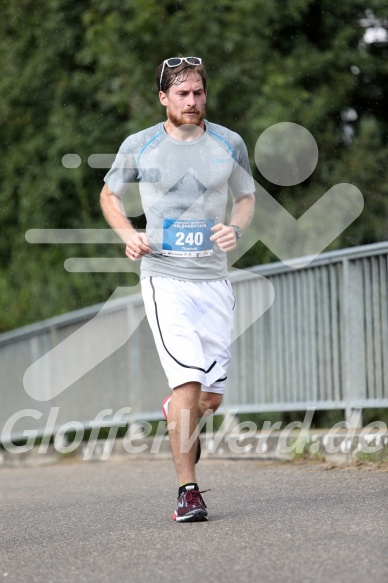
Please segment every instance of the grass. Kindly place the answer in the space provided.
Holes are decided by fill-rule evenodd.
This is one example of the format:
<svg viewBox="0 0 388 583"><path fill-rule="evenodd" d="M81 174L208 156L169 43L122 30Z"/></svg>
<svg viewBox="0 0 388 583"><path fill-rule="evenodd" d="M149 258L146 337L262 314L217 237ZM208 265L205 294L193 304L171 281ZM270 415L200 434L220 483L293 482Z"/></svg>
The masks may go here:
<svg viewBox="0 0 388 583"><path fill-rule="evenodd" d="M384 447L377 452L368 453L364 452L357 452L356 456L356 460L361 463L387 464L388 464L388 448Z"/></svg>

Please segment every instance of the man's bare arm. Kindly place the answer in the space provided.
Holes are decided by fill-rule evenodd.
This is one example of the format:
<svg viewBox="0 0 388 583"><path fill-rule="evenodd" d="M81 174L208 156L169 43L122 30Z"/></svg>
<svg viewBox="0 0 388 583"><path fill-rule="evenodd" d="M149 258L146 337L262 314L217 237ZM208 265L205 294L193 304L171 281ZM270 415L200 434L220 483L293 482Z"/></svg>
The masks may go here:
<svg viewBox="0 0 388 583"><path fill-rule="evenodd" d="M235 199L233 205L230 223L239 227L243 232L248 226L252 220L255 203L255 195L250 195ZM216 232L211 238L211 240L216 242L223 251L227 252L236 248L237 244L237 240L235 231L233 227L219 223L211 229Z"/></svg>
<svg viewBox="0 0 388 583"><path fill-rule="evenodd" d="M116 232L124 242L126 246L125 254L134 261L139 259L146 254L152 253L145 233L138 233L132 226L130 222L127 218L125 212L121 199L114 194L105 183L100 195L100 202L103 214L110 227Z"/></svg>

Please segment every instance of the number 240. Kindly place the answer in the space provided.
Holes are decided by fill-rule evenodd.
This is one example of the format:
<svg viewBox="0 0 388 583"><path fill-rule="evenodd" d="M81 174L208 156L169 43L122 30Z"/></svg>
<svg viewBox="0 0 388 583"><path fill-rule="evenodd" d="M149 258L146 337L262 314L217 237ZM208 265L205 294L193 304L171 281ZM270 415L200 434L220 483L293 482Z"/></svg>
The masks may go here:
<svg viewBox="0 0 388 583"><path fill-rule="evenodd" d="M200 246L203 242L203 233L198 231L199 232L192 233L194 232L189 232L185 238L185 233L183 232L177 232L176 235L176 245L187 245L191 246L193 245Z"/></svg>

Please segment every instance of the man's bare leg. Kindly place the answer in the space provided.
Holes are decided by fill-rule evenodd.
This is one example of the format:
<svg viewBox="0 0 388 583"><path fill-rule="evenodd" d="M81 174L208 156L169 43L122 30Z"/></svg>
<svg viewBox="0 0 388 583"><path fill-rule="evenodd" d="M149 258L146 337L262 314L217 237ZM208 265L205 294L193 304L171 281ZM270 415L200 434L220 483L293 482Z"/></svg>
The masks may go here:
<svg viewBox="0 0 388 583"><path fill-rule="evenodd" d="M199 399L199 406L198 417L201 418L206 414L206 416L210 416L217 410L221 403L223 395L221 394L209 392L201 391Z"/></svg>
<svg viewBox="0 0 388 583"><path fill-rule="evenodd" d="M189 382L174 388L168 410L168 418L170 443L174 462L178 477L178 483L183 484L191 482L196 482L195 473L195 461L196 439L189 448L190 439L195 431L197 426L198 420L200 388L200 384L196 382Z"/></svg>
<svg viewBox="0 0 388 583"><path fill-rule="evenodd" d="M197 428L198 421L205 413L210 414L216 410L222 401L222 395L208 392L202 392L200 389L200 384L196 382L189 382L174 388L168 410L168 424L170 425L169 434L173 458L178 476L178 483L183 484L191 482L196 482L195 471L195 466L196 440L191 438Z"/></svg>

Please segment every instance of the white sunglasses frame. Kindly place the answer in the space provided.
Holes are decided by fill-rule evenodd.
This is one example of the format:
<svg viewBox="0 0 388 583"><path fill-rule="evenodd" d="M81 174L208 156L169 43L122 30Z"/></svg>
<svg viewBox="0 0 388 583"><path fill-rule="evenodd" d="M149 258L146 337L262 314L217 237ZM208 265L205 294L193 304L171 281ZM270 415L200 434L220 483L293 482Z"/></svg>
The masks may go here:
<svg viewBox="0 0 388 583"><path fill-rule="evenodd" d="M160 77L159 88L161 92L161 85L166 63L169 68L173 68L178 66L182 64L183 60L184 61L190 65L194 65L194 66L203 64L202 63L202 58L190 56L186 57L174 57L164 60L161 75ZM180 63L177 64L172 66L168 65L168 61L174 59L180 59ZM196 59L200 62L195 64L189 62L188 59Z"/></svg>

